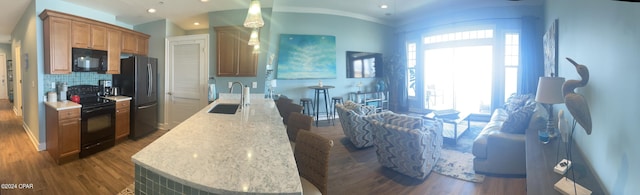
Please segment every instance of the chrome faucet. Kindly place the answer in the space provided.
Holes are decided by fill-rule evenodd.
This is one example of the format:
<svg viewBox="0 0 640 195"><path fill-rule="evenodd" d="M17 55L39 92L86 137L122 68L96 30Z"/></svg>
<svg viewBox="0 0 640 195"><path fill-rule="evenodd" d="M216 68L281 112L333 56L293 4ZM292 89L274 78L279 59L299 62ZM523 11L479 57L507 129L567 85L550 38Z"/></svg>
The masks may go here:
<svg viewBox="0 0 640 195"><path fill-rule="evenodd" d="M244 86L241 82L237 81L235 82L233 82L229 90L229 93L232 93L234 88L235 84L239 84L241 87L240 86L241 95L240 100L240 104L239 108L242 108L244 104L244 93L243 86Z"/></svg>

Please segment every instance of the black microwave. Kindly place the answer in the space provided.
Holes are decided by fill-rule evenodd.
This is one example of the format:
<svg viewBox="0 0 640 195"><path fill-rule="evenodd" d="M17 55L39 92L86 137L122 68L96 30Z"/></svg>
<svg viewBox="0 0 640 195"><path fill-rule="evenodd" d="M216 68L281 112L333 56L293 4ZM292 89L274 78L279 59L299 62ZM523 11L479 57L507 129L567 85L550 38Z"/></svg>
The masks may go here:
<svg viewBox="0 0 640 195"><path fill-rule="evenodd" d="M72 48L72 72L101 72L103 73L107 71L108 64L108 60L107 51L76 48Z"/></svg>

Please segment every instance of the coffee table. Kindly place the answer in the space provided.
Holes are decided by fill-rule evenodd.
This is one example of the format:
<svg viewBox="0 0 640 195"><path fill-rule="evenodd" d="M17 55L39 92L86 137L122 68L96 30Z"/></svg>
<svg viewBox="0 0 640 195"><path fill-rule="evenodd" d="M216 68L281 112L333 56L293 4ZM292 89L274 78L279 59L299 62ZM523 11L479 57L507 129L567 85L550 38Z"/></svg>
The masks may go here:
<svg viewBox="0 0 640 195"><path fill-rule="evenodd" d="M470 113L464 112L460 112L456 115L451 115L439 116L437 115L433 112L430 113L425 115L424 114L423 118L428 119L440 119L444 122L442 123L452 124L454 128L453 127L453 131L450 129L443 129L443 137L448 139L452 139L455 146L456 144L457 146L457 139L465 132L470 128ZM459 130L458 132L458 125L461 121L462 122L466 120L467 122L467 128Z"/></svg>

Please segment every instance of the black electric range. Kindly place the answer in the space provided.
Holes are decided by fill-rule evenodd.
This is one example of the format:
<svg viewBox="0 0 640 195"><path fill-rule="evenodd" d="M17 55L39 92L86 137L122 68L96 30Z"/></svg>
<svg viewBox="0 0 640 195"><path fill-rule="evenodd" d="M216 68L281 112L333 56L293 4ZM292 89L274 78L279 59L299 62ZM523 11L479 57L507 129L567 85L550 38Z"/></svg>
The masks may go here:
<svg viewBox="0 0 640 195"><path fill-rule="evenodd" d="M115 145L115 101L103 98L97 95L100 91L99 86L89 85L76 85L68 87L67 96L70 100L75 95L80 96L81 114L81 144L80 157L85 157L109 148Z"/></svg>

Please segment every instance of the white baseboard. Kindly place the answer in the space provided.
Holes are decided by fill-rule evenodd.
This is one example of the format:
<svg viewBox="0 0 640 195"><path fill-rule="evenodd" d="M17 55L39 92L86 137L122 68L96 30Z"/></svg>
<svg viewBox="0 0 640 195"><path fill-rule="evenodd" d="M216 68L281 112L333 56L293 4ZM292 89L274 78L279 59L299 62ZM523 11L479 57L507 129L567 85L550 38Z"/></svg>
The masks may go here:
<svg viewBox="0 0 640 195"><path fill-rule="evenodd" d="M46 142L38 142L37 138L33 135L31 131L24 121L23 122L23 128L26 132L29 138L33 144L37 151L42 151L46 150Z"/></svg>

